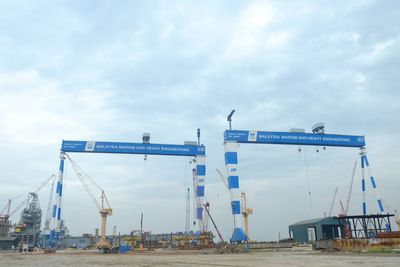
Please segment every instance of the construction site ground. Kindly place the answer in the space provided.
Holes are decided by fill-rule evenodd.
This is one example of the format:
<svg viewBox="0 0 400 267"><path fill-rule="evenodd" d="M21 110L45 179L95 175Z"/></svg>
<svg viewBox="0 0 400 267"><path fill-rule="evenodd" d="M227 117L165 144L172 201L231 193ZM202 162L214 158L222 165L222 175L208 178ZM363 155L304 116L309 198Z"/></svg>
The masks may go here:
<svg viewBox="0 0 400 267"><path fill-rule="evenodd" d="M135 251L125 254L99 254L95 251L59 251L55 254L43 254L43 252L37 252L28 254L9 252L4 252L0 253L0 266L112 266L141 266L145 267L156 266L339 266L343 267L348 266L361 266L365 267L370 266L400 266L400 253L396 252L386 253L367 252L349 253L336 252L330 253L300 249L277 249L273 250L252 250L246 253L234 254L220 254L214 250L182 251Z"/></svg>

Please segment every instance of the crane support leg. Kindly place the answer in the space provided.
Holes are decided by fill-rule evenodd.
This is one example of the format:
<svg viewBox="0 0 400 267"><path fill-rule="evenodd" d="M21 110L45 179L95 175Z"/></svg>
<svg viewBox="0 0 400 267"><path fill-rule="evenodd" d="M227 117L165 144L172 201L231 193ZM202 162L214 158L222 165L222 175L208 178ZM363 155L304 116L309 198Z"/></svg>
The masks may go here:
<svg viewBox="0 0 400 267"><path fill-rule="evenodd" d="M53 243L54 235L56 235L56 245L58 245L59 240L60 236L61 214L62 193L64 168L65 156L64 152L61 152L60 157L60 164L57 178L56 195L53 206L52 213L51 221L50 226L51 224L48 245L48 249L50 250L52 249L54 244Z"/></svg>
<svg viewBox="0 0 400 267"><path fill-rule="evenodd" d="M362 185L362 207L363 215L366 215L367 213L366 195L366 190L365 173L365 167L364 156L366 152L367 151L363 148L361 148L361 153L360 151L361 159L361 175L362 181L361 179Z"/></svg>
<svg viewBox="0 0 400 267"><path fill-rule="evenodd" d="M247 241L247 236L244 230L243 231L241 208L241 193L239 189L238 163L237 151L238 151L238 142L224 142L225 152L225 162L228 179L228 183L231 201L232 214L234 218L234 231L231 238L231 242L238 242Z"/></svg>
<svg viewBox="0 0 400 267"><path fill-rule="evenodd" d="M196 187L194 191L196 192L196 218L199 228L199 232L204 232L204 220L203 222L204 214L204 209L203 209L205 190L205 183L206 167L205 163L206 157L204 156L196 156L195 159L196 165L195 178L196 182L195 185Z"/></svg>
<svg viewBox="0 0 400 267"><path fill-rule="evenodd" d="M376 180L372 174L367 156L366 148L361 148L361 153L360 151L361 158L362 170L367 169L368 176L370 177L370 181L376 197L379 211L382 213L385 212L384 206L383 203L379 190L378 191ZM363 170L363 177L364 181L363 188L363 195L365 195L365 173ZM390 225L386 224L386 230L390 232Z"/></svg>
<svg viewBox="0 0 400 267"><path fill-rule="evenodd" d="M366 183L365 178L365 170L366 168L369 178L370 176L370 181L376 197L379 211L382 213L384 212L384 207L379 191L377 187L376 179L374 177L371 172L370 165L367 156L366 148L361 148L360 150L361 160L362 180L363 201L363 214L366 215L367 209L366 211L365 192Z"/></svg>

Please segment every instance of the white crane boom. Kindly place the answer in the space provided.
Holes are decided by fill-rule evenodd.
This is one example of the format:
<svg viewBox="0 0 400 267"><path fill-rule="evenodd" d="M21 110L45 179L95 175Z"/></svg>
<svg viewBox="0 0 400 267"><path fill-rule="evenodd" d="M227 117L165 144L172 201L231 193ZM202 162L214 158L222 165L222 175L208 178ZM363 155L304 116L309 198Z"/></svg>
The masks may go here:
<svg viewBox="0 0 400 267"><path fill-rule="evenodd" d="M93 193L90 189L88 185L84 176L83 177L84 172L81 169L77 164L77 163L72 160L68 154L65 154L71 164L71 165L82 184L84 188L85 189L95 205L96 205L99 211L103 210L100 204L97 200ZM87 174L86 176L88 177Z"/></svg>
<svg viewBox="0 0 400 267"><path fill-rule="evenodd" d="M101 237L100 241L95 244L96 247L100 249L108 249L112 247L110 243L106 239L106 228L107 216L112 215L112 210L103 189L96 183L91 179L89 175L82 171L80 167L72 160L68 154L66 155L83 186L89 195L93 202L97 207L101 216ZM90 179L95 186L101 190L101 205L98 201L89 187L86 181L86 178ZM105 202L108 205L105 208Z"/></svg>
<svg viewBox="0 0 400 267"><path fill-rule="evenodd" d="M338 189L338 187L336 187L333 198L330 208L328 215L328 217L330 217L332 212L333 208L337 193Z"/></svg>
<svg viewBox="0 0 400 267"><path fill-rule="evenodd" d="M229 190L229 187L228 182L226 176L218 169L215 170L218 172L218 173L222 182L223 182L227 190Z"/></svg>
<svg viewBox="0 0 400 267"><path fill-rule="evenodd" d="M354 182L355 175L357 164L358 161L356 160L354 164L352 175L351 181L350 185L347 199L346 204L345 210L344 211L344 215L347 216L349 207L350 200L351 198L352 190Z"/></svg>
<svg viewBox="0 0 400 267"><path fill-rule="evenodd" d="M53 196L55 181L56 176L54 174L54 176L50 190L49 198L48 203L46 214L45 221L45 229L49 229L50 222L51 218L51 211Z"/></svg>

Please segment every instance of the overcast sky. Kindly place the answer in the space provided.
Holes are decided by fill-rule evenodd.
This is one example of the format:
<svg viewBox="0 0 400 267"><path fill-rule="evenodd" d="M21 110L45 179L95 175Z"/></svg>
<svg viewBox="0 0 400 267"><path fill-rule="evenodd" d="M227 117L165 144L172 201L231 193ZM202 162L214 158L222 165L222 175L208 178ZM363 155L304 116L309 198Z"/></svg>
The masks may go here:
<svg viewBox="0 0 400 267"><path fill-rule="evenodd" d="M224 168L223 132L227 127L226 116L234 108L233 129L272 130L288 130L294 127L310 130L313 124L324 121L327 133L365 135L372 170L384 200L393 209L399 209L400 173L399 133L400 93L398 82L400 75L400 2L394 1L247 1L30 1L0 0L0 209L8 199L26 193L58 170L59 150L62 139L141 142L142 132L151 132L151 142L181 144L186 140L196 140L196 128L202 129L202 141L207 150L206 197L211 205L211 212L225 238L229 238L233 228L229 197L215 170ZM315 147L304 147L300 154L295 146L242 144L239 153L240 188L248 195L248 205L255 210L250 219L251 238L259 240L277 240L279 231L286 238L289 224L305 219L319 217L329 210L336 186L339 188L333 214L339 213L339 200L346 201L354 161L359 157L357 149L331 148L317 153ZM141 155L71 154L73 159L104 188L114 212L109 221L109 232L115 224L118 232L125 233L140 227L140 213L144 212L144 228L155 233L183 231L185 227L186 188L192 185L190 158L150 156L145 164ZM93 233L95 228L100 226L100 215L74 174L71 166L67 163L64 189L63 216L72 234ZM361 214L361 196L360 175L358 171L350 205L350 214ZM377 213L376 199L368 182L369 213ZM45 215L50 189L49 185L40 192L40 202ZM22 201L22 197L13 201L13 208ZM18 211L12 218L15 223L20 219ZM93 186L94 194L100 195Z"/></svg>

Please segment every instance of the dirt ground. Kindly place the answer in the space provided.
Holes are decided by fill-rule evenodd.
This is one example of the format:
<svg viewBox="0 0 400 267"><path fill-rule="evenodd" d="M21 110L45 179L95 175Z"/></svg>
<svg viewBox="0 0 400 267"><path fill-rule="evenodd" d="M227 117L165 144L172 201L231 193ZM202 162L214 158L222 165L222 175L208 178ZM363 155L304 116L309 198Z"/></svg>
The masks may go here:
<svg viewBox="0 0 400 267"><path fill-rule="evenodd" d="M396 254L342 253L329 253L309 251L278 250L262 251L259 250L241 254L214 254L213 251L159 251L133 252L126 254L100 255L95 252L84 252L58 251L57 254L47 255L40 253L20 254L22 253L0 253L0 266L104 266L139 266L143 267L158 266L338 266L342 267L351 266L378 266L382 267L391 266L400 266L400 254Z"/></svg>

